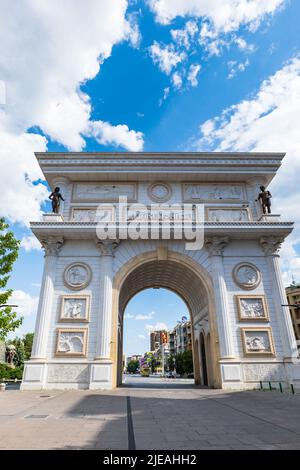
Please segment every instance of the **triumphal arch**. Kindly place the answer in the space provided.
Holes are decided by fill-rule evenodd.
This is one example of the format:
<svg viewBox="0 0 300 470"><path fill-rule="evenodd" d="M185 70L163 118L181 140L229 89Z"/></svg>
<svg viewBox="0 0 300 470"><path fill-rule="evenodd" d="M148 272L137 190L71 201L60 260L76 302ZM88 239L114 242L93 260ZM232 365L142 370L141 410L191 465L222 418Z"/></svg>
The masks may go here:
<svg viewBox="0 0 300 470"><path fill-rule="evenodd" d="M159 153L36 153L38 162L52 190L58 186L64 199L57 213L44 214L42 220L32 222L31 228L45 250L45 260L32 355L25 365L22 389L111 389L121 384L123 315L127 303L137 292L150 287L168 288L183 298L191 315L195 383L217 388L232 389L251 389L259 386L260 381L279 381L296 385L300 383L297 347L288 307L281 306L287 303L279 265L280 246L292 230L293 224L275 213L264 214L258 195L261 184L267 188L280 166L284 155L277 153Z"/></svg>

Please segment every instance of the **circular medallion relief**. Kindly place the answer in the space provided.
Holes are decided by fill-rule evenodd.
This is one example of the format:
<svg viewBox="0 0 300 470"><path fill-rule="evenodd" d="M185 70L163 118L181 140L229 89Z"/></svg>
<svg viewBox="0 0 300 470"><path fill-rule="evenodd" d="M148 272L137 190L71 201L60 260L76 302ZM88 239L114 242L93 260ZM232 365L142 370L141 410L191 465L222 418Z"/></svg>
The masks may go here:
<svg viewBox="0 0 300 470"><path fill-rule="evenodd" d="M250 263L242 262L235 266L233 270L233 278L237 285L245 289L252 289L256 288L259 284L261 280L261 274L258 268L254 265Z"/></svg>
<svg viewBox="0 0 300 470"><path fill-rule="evenodd" d="M169 185L165 183L164 183L159 182L151 184L148 188L148 194L151 200L155 201L156 202L164 202L170 199L172 193L171 189Z"/></svg>
<svg viewBox="0 0 300 470"><path fill-rule="evenodd" d="M87 264L83 263L72 263L71 265L67 266L64 272L64 281L68 287L74 290L79 290L85 288L90 282L92 276L92 272L90 268Z"/></svg>

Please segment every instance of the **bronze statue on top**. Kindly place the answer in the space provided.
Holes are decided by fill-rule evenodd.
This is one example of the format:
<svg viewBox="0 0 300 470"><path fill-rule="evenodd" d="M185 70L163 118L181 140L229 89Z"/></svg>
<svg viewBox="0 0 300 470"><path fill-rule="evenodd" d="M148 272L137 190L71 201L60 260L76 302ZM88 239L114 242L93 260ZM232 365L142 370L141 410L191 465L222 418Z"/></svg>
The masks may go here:
<svg viewBox="0 0 300 470"><path fill-rule="evenodd" d="M60 192L60 188L58 187L57 186L51 194L50 193L49 199L51 199L52 203L52 212L57 214L59 213L60 201L60 200L64 201L64 199L61 194Z"/></svg>
<svg viewBox="0 0 300 470"><path fill-rule="evenodd" d="M271 212L271 200L272 196L270 192L271 191L265 190L267 189L263 186L259 186L261 191L258 196L258 200L257 198L256 201L261 200L262 209L264 214L268 213L269 215Z"/></svg>

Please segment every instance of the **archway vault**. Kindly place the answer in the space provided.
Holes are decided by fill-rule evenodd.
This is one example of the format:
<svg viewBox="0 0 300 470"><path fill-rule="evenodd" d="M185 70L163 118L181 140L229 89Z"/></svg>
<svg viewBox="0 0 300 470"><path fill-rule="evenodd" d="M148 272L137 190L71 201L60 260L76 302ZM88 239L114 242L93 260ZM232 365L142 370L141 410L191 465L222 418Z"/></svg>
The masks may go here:
<svg viewBox="0 0 300 470"><path fill-rule="evenodd" d="M215 312L212 282L208 272L200 265L188 256L170 251L164 259L160 259L156 251L137 256L127 263L116 275L114 280L112 340L112 359L114 366L113 375L114 387L121 383L122 343L123 316L126 306L132 297L142 290L149 288L164 288L169 289L178 294L185 302L189 310L192 324L193 354L196 355L194 323L197 316L204 307L208 306L211 337L214 338L212 352L213 376L210 385L218 388L220 380L217 361L219 356L216 338ZM197 382L199 378L195 377Z"/></svg>

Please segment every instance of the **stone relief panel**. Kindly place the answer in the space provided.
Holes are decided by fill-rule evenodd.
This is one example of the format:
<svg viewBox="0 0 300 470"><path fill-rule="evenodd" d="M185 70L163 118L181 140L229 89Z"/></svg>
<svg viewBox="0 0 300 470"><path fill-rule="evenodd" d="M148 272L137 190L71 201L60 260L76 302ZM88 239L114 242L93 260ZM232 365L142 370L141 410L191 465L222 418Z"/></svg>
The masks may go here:
<svg viewBox="0 0 300 470"><path fill-rule="evenodd" d="M72 198L74 202L83 201L87 201L102 202L100 201L119 202L119 196L125 196L128 198L128 202L132 202L136 201L137 191L135 183L110 183L104 182L102 183L75 183L73 189L73 194Z"/></svg>
<svg viewBox="0 0 300 470"><path fill-rule="evenodd" d="M277 381L284 380L284 370L282 364L243 364L244 378L245 382L258 382L262 380L271 381Z"/></svg>
<svg viewBox="0 0 300 470"><path fill-rule="evenodd" d="M73 208L72 211L71 220L77 222L110 222L114 221L115 217L115 208L110 206L105 207L105 206L100 205L96 208Z"/></svg>
<svg viewBox="0 0 300 470"><path fill-rule="evenodd" d="M82 383L88 382L89 378L88 371L88 366L83 364L70 364L66 365L62 364L49 364L48 369L48 383L71 383L73 382Z"/></svg>
<svg viewBox="0 0 300 470"><path fill-rule="evenodd" d="M158 183L154 183L149 186L147 191L150 199L154 201L159 203L168 201L171 198L172 192L170 185L166 183L156 182Z"/></svg>
<svg viewBox="0 0 300 470"><path fill-rule="evenodd" d="M83 263L72 263L71 265L67 266L64 272L64 281L66 285L70 288L74 290L79 290L84 288L90 283L92 275L91 268L87 264Z"/></svg>
<svg viewBox="0 0 300 470"><path fill-rule="evenodd" d="M247 209L243 209L229 208L228 209L224 208L217 208L219 209L213 208L207 208L207 219L208 221L217 222L225 222L229 221L234 222L248 222L249 220L249 214Z"/></svg>
<svg viewBox="0 0 300 470"><path fill-rule="evenodd" d="M239 319L241 321L268 321L269 318L265 296L262 295L258 296L255 295L251 296L245 296L240 295L236 296L237 300Z"/></svg>
<svg viewBox="0 0 300 470"><path fill-rule="evenodd" d="M240 287L247 290L255 289L259 285L261 281L261 274L258 268L254 264L246 262L242 262L235 266L232 273L235 283Z"/></svg>
<svg viewBox="0 0 300 470"><path fill-rule="evenodd" d="M243 348L245 356L266 355L273 355L275 354L271 328L252 328L241 328L242 336Z"/></svg>
<svg viewBox="0 0 300 470"><path fill-rule="evenodd" d="M90 299L88 295L85 296L65 295L62 298L60 317L60 321L85 322L89 320L89 311Z"/></svg>
<svg viewBox="0 0 300 470"><path fill-rule="evenodd" d="M225 202L234 202L245 201L246 197L244 185L240 184L200 183L184 183L183 186L183 200L186 202L218 202L221 200Z"/></svg>
<svg viewBox="0 0 300 470"><path fill-rule="evenodd" d="M56 356L79 356L86 357L87 337L87 329L69 329L59 328L57 332L57 339Z"/></svg>

